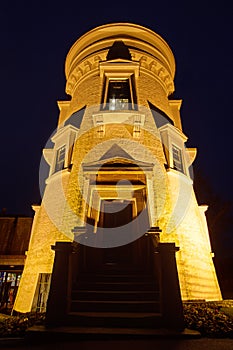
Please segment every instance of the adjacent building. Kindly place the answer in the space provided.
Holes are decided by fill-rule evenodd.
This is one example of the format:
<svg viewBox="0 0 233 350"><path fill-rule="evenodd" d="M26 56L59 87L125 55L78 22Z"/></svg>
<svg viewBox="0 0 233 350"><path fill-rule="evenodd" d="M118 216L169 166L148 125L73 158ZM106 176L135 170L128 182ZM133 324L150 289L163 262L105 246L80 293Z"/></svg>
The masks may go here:
<svg viewBox="0 0 233 350"><path fill-rule="evenodd" d="M4 213L5 214L0 216L0 310L11 310L13 307L25 262L26 256L26 252L28 248L30 237L33 218L32 217L14 216L10 216Z"/></svg>

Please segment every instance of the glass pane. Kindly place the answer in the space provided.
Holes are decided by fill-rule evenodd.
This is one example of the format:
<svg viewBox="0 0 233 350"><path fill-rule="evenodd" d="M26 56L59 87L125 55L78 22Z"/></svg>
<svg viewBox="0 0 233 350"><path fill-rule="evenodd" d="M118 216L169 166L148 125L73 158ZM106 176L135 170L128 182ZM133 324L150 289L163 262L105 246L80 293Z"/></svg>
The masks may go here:
<svg viewBox="0 0 233 350"><path fill-rule="evenodd" d="M112 110L118 110L129 109L129 105L131 102L131 96L130 91L129 80L127 79L128 80L111 81L109 82L108 91L108 96L107 101L109 104L109 109Z"/></svg>
<svg viewBox="0 0 233 350"><path fill-rule="evenodd" d="M20 281L21 277L21 275L20 273L17 277L16 286L19 286Z"/></svg>
<svg viewBox="0 0 233 350"><path fill-rule="evenodd" d="M180 149L177 147L173 145L172 147L173 157L173 165L174 169L179 170L177 171L183 172L183 168L182 157L181 149Z"/></svg>
<svg viewBox="0 0 233 350"><path fill-rule="evenodd" d="M45 312L46 310L47 301L49 292L51 278L51 274L43 273L45 274L40 274L38 284L39 282L38 291L38 296L36 310L39 312Z"/></svg>
<svg viewBox="0 0 233 350"><path fill-rule="evenodd" d="M128 99L116 99L114 98L109 100L109 110L125 110L129 109Z"/></svg>
<svg viewBox="0 0 233 350"><path fill-rule="evenodd" d="M57 156L56 161L55 172L59 171L63 169L64 169L65 155L65 146L61 147L61 148L57 150Z"/></svg>

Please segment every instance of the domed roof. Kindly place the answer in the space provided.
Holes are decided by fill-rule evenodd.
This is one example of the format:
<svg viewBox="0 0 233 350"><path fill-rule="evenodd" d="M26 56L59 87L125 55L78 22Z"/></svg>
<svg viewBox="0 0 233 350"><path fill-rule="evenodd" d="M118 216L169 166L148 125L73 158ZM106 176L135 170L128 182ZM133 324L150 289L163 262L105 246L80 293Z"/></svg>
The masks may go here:
<svg viewBox="0 0 233 350"><path fill-rule="evenodd" d="M110 49L116 41L118 43L114 45L118 45L121 40L125 46L130 48L130 50L134 49L138 51L145 52L159 61L169 72L172 78L174 78L175 70L175 60L172 52L166 41L159 35L150 29L147 28L140 25L129 23L112 23L100 26L99 26L89 31L80 37L73 45L69 51L66 58L65 69L67 79L74 68L74 67L88 57Z"/></svg>

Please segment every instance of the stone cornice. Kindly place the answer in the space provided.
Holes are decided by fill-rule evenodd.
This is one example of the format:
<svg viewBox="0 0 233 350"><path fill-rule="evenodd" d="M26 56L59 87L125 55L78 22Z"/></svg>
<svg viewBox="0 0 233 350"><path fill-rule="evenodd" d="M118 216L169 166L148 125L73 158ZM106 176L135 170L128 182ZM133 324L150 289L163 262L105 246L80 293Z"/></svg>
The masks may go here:
<svg viewBox="0 0 233 350"><path fill-rule="evenodd" d="M175 60L171 49L165 40L159 35L150 29L133 23L110 23L110 24L99 26L89 31L80 37L71 47L67 55L65 66L66 77L68 77L76 60L80 61L87 57L95 52L96 53L109 48L115 40L124 40L125 43L129 48L136 47L145 52L149 52L154 56L160 58L169 68L172 76L174 79L175 67Z"/></svg>
<svg viewBox="0 0 233 350"><path fill-rule="evenodd" d="M157 59L153 59L150 55L137 53L130 49L130 51L134 59L132 62L128 63L129 66L133 64L139 63L139 68L141 73L148 73L154 77L158 80L165 90L167 95L169 95L174 92L174 84L173 79L171 75L164 65L162 65ZM73 68L68 77L66 87L66 93L72 96L74 92L77 87L84 79L96 74L100 75L100 65L108 62L105 59L108 51L99 55L94 55L83 61L79 64ZM128 64L122 61L122 65L126 66Z"/></svg>
<svg viewBox="0 0 233 350"><path fill-rule="evenodd" d="M113 23L106 25L100 26L88 32L79 38L72 46L67 55L65 66L65 72L67 80L66 91L69 95L73 95L75 89L85 77L95 74L99 75L99 62L106 62L106 58L108 51L116 40L122 40L129 49L132 57L132 63L139 63L141 69L148 72L156 77L162 84L169 96L174 90L174 85L173 81L175 72L175 60L172 52L169 46L163 38L151 30L139 25L128 23Z"/></svg>

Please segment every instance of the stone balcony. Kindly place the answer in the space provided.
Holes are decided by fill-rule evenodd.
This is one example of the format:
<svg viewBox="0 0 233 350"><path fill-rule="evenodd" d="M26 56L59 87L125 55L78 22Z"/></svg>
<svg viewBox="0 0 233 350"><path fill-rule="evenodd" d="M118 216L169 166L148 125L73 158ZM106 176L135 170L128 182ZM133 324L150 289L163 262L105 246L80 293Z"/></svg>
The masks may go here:
<svg viewBox="0 0 233 350"><path fill-rule="evenodd" d="M105 125L108 124L128 124L133 125L133 134L134 138L139 137L141 129L144 125L145 121L145 114L142 113L138 111L132 110L109 110L105 111L102 111L98 113L95 113L91 116L93 117L93 122L95 127L98 127L100 136L104 136L105 132Z"/></svg>

